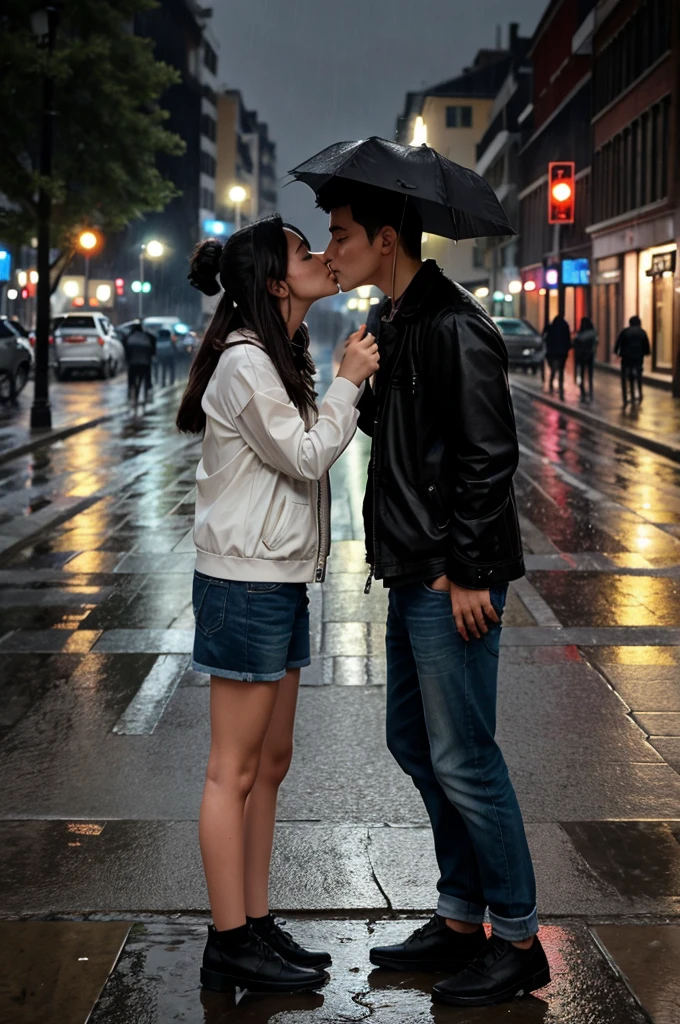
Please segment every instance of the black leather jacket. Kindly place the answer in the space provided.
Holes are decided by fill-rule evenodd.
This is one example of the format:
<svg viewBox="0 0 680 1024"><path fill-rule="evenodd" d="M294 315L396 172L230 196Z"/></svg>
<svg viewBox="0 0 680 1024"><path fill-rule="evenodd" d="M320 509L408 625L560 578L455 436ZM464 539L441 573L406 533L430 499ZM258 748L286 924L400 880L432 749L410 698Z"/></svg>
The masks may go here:
<svg viewBox="0 0 680 1024"><path fill-rule="evenodd" d="M432 579L445 572L453 582L477 590L524 575L523 557L512 479L518 463L518 441L507 375L507 353L499 332L482 307L463 288L446 278L434 261L427 261L411 282L391 323L381 316L379 335L381 362L373 390L367 386L361 401L359 427L373 438L364 513L368 560L378 580ZM390 309L387 299L380 314Z"/></svg>

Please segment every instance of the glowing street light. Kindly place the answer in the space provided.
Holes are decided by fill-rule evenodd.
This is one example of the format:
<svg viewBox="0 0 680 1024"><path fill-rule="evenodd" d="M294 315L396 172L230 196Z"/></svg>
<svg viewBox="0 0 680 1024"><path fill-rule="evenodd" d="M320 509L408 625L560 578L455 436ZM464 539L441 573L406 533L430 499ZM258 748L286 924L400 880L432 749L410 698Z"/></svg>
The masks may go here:
<svg viewBox="0 0 680 1024"><path fill-rule="evenodd" d="M151 286L145 289L145 274L144 261L146 256L152 259L160 259L164 255L166 250L164 244L158 240L152 239L146 243L142 243L140 250L139 263L139 267L140 289L135 289L133 284L133 291L138 291L138 312L140 320L143 318L143 294L148 294L151 290Z"/></svg>
<svg viewBox="0 0 680 1024"><path fill-rule="evenodd" d="M508 290L511 295L515 295L521 293L522 289L522 282L519 280L514 280L509 282L508 286Z"/></svg>
<svg viewBox="0 0 680 1024"><path fill-rule="evenodd" d="M86 251L91 251L97 247L99 240L97 235L93 232L88 230L81 233L78 240L78 243L81 248Z"/></svg>
<svg viewBox="0 0 680 1024"><path fill-rule="evenodd" d="M164 245L159 240L152 240L147 243L145 249L146 255L152 258L160 258L164 255L165 249Z"/></svg>
<svg viewBox="0 0 680 1024"><path fill-rule="evenodd" d="M229 190L228 195L229 201L235 206L235 230L239 230L241 226L241 209L242 205L246 200L248 196L247 190L242 185L234 185Z"/></svg>
<svg viewBox="0 0 680 1024"><path fill-rule="evenodd" d="M476 289L474 294L476 298L482 299L488 297L489 293L489 288L485 286L481 286Z"/></svg>

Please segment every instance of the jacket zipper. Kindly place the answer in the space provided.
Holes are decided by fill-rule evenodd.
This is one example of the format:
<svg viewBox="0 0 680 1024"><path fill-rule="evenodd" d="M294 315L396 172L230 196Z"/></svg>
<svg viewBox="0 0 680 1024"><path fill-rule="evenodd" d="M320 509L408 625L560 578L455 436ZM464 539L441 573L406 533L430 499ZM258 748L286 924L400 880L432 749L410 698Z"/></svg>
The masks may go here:
<svg viewBox="0 0 680 1024"><path fill-rule="evenodd" d="M318 481L317 502L317 512L318 546L317 559L315 575L315 582L323 582L325 576L327 553L328 555L328 529L327 502L324 502L324 491L327 484L327 477L325 476Z"/></svg>

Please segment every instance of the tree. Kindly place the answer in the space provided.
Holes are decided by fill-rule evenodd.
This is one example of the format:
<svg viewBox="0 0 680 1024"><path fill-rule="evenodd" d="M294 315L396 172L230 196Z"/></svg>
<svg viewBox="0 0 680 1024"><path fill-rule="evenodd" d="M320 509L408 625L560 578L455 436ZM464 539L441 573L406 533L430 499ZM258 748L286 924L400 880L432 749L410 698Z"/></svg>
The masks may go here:
<svg viewBox="0 0 680 1024"><path fill-rule="evenodd" d="M167 115L158 104L163 92L180 79L177 70L154 59L152 41L133 35L133 16L157 6L154 0L66 0L62 2L56 48L50 65L46 51L37 46L30 25L31 10L44 5L38 0L3 0L0 30L0 237L5 244L27 244L36 233L37 213L39 130L42 106L43 73L50 70L55 80L55 128L52 178L44 183L52 196L52 239L64 262L73 251L76 236L85 225L115 232L146 211L161 211L179 191L162 176L155 166L156 153L179 154L185 150L183 141L164 127Z"/></svg>

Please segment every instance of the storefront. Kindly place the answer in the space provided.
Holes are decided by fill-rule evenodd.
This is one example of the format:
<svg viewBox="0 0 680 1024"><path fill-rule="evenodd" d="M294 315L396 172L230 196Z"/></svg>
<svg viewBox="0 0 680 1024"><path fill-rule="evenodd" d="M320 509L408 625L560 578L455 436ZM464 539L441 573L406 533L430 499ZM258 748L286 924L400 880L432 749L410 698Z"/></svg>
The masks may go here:
<svg viewBox="0 0 680 1024"><path fill-rule="evenodd" d="M564 291L564 316L572 332L577 332L583 317L590 315L589 289L590 281L590 261L586 257L576 259L563 259L561 264L562 284Z"/></svg>
<svg viewBox="0 0 680 1024"><path fill-rule="evenodd" d="M615 343L622 326L621 301L621 258L617 256L596 260L593 288L593 319L599 339L597 358L604 362L613 362Z"/></svg>
<svg viewBox="0 0 680 1024"><path fill-rule="evenodd" d="M638 277L639 297L639 315L651 341L652 353L652 368L655 372L671 374L673 368L674 284L677 255L677 244L668 245L645 250L639 253Z"/></svg>

